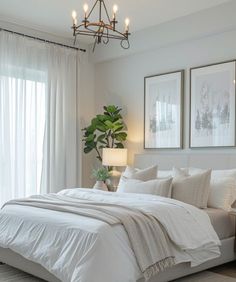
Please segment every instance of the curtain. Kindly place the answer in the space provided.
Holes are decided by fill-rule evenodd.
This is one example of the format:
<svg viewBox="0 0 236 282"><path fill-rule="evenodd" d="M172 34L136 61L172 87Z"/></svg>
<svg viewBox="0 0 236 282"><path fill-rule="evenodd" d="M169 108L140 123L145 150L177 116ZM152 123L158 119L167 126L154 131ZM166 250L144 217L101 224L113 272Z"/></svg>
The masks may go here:
<svg viewBox="0 0 236 282"><path fill-rule="evenodd" d="M0 205L12 198L23 197L33 194L56 192L64 188L77 186L79 178L78 174L77 145L78 126L77 117L77 91L76 87L78 64L77 51L47 43L40 42L6 32L0 31L0 38Z"/></svg>

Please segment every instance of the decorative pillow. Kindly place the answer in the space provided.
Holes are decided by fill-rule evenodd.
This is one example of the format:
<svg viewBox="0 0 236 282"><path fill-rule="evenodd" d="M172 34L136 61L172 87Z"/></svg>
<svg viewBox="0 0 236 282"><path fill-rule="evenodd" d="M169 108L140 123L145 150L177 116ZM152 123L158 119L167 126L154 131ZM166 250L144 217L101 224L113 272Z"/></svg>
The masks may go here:
<svg viewBox="0 0 236 282"><path fill-rule="evenodd" d="M158 179L146 181L143 181L135 179L130 179L123 176L122 178L122 182L119 186L117 192L130 193L150 194L157 195L165 197L170 197L171 193L172 182L172 178L166 179Z"/></svg>
<svg viewBox="0 0 236 282"><path fill-rule="evenodd" d="M135 179L143 181L147 181L149 180L156 179L157 177L157 172L158 166L157 165L153 166L152 166L145 169L141 169L133 168L129 166L128 165L123 173L123 176L129 178Z"/></svg>
<svg viewBox="0 0 236 282"><path fill-rule="evenodd" d="M185 177L176 177L173 181L172 194L172 198L195 206L201 208L206 208L209 195L210 187L211 170L208 170L208 171L194 175Z"/></svg>
<svg viewBox="0 0 236 282"><path fill-rule="evenodd" d="M219 208L223 209L227 211L231 208L232 203L236 200L236 169L229 169L227 170L212 170L211 176L210 187L210 193L208 201L208 206L210 207ZM206 171L205 169L190 167L189 170L190 175L193 175L205 172ZM234 183L232 179L234 179L235 183Z"/></svg>
<svg viewBox="0 0 236 282"><path fill-rule="evenodd" d="M211 179L210 188L210 192L208 202L208 207L224 209L224 210L229 211L236 198L236 181L234 178L230 177L218 178L216 177Z"/></svg>

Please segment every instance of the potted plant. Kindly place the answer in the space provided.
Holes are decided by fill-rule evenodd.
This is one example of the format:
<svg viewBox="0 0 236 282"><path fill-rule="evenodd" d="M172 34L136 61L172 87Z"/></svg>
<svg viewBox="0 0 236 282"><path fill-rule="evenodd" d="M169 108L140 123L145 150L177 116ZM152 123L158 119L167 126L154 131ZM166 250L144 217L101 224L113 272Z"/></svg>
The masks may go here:
<svg viewBox="0 0 236 282"><path fill-rule="evenodd" d="M90 125L86 128L82 129L84 133L83 137L84 147L84 153L89 153L95 150L97 154L97 159L102 162L102 155L100 150L104 148L124 148L123 142L127 139L126 127L122 117L120 113L121 109L113 105L103 107L105 113L96 115L91 121Z"/></svg>
<svg viewBox="0 0 236 282"><path fill-rule="evenodd" d="M109 171L104 167L100 167L102 168L95 169L94 168L92 172L92 176L95 180L96 178L96 182L93 188L96 189L107 191L108 189L106 184L106 180L109 179L110 175Z"/></svg>

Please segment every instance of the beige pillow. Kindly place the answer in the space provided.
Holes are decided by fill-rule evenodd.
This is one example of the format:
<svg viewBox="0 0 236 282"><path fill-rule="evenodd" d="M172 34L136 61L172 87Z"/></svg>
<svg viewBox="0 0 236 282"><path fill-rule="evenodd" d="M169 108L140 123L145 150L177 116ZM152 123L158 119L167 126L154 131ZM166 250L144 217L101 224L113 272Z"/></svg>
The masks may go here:
<svg viewBox="0 0 236 282"><path fill-rule="evenodd" d="M148 168L142 169L133 168L129 166L128 165L123 173L123 177L124 175L125 177L139 180L146 181L154 179L158 178L157 177L157 171L158 167L157 165L149 167Z"/></svg>
<svg viewBox="0 0 236 282"><path fill-rule="evenodd" d="M218 178L216 177L211 179L210 188L210 193L208 201L208 207L217 208L219 208L228 211L231 209L231 206L234 202L236 198L236 182L235 178L230 177L226 177Z"/></svg>
<svg viewBox="0 0 236 282"><path fill-rule="evenodd" d="M123 176L122 178L122 182L119 186L117 192L129 193L150 194L156 195L164 197L170 197L171 193L172 182L172 178L166 179L158 179L146 181L143 181L135 179L130 179Z"/></svg>
<svg viewBox="0 0 236 282"><path fill-rule="evenodd" d="M195 206L199 208L206 208L208 200L210 188L211 170L207 170L206 172L201 173L185 177L176 177L173 181L172 194L172 198Z"/></svg>

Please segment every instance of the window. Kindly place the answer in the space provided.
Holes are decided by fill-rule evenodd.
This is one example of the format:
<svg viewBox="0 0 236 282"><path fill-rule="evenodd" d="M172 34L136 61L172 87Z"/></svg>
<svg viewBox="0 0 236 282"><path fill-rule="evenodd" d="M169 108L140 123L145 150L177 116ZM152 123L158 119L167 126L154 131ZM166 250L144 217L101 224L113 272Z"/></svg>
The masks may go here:
<svg viewBox="0 0 236 282"><path fill-rule="evenodd" d="M40 191L40 186L42 169L43 149L45 126L45 118L46 108L45 104L46 92L46 77L45 72L27 68L23 69L11 68L7 69L7 75L5 74L0 76L0 189L0 205L6 201L13 198L27 196L33 194L38 194Z"/></svg>

